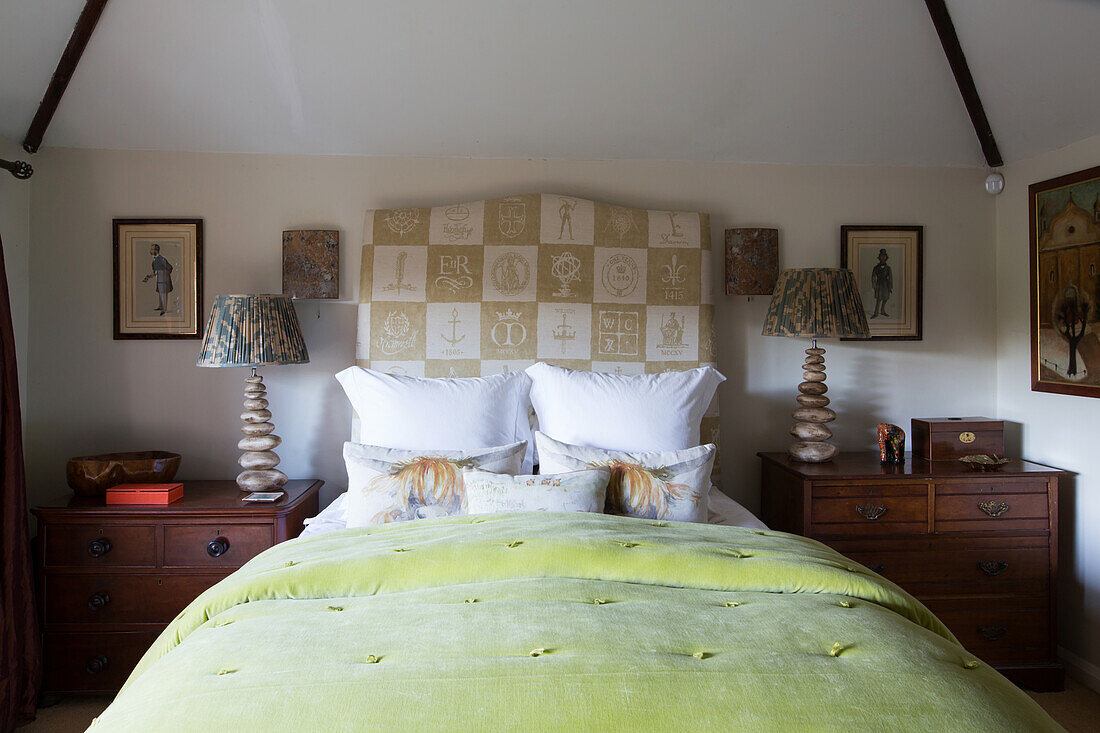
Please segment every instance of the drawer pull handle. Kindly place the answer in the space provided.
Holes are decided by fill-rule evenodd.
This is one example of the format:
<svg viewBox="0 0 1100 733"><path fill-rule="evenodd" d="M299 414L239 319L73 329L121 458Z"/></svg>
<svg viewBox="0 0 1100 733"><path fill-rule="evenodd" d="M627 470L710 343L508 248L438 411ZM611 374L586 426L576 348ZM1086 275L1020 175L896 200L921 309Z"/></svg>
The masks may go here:
<svg viewBox="0 0 1100 733"><path fill-rule="evenodd" d="M108 593L104 591L100 591L91 595L88 600L88 605L91 610L96 611L100 610L110 602L110 597Z"/></svg>
<svg viewBox="0 0 1100 733"><path fill-rule="evenodd" d="M229 543L227 539L223 537L219 537L207 543L206 550L207 554L214 558L220 557L229 550Z"/></svg>
<svg viewBox="0 0 1100 733"><path fill-rule="evenodd" d="M101 654L99 654L86 661L85 670L89 675L96 675L101 673L107 669L108 665L108 661L107 657Z"/></svg>
<svg viewBox="0 0 1100 733"><path fill-rule="evenodd" d="M986 501L977 503L978 508L991 517L998 517L1000 516L1009 510L1009 505L1005 502Z"/></svg>
<svg viewBox="0 0 1100 733"><path fill-rule="evenodd" d="M857 505L856 510L858 514L868 520L877 520L886 513L887 507L883 505L865 504Z"/></svg>
<svg viewBox="0 0 1100 733"><path fill-rule="evenodd" d="M979 634L987 641L995 641L1001 639L1006 633L1008 629L1004 626L979 626L978 629Z"/></svg>
<svg viewBox="0 0 1100 733"><path fill-rule="evenodd" d="M102 538L89 541L88 548L88 553L91 557L96 558L101 557L106 554L111 550L111 545L108 539Z"/></svg>
<svg viewBox="0 0 1100 733"><path fill-rule="evenodd" d="M979 561L978 566L982 572L990 576L995 576L1006 569L1007 569L1008 565L1007 561L991 560L986 560L984 561Z"/></svg>

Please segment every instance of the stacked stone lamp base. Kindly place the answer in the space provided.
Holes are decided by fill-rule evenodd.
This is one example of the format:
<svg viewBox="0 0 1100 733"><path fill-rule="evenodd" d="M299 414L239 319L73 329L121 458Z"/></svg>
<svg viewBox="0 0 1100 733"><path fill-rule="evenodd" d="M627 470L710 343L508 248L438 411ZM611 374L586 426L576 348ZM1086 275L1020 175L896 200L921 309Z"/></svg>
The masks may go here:
<svg viewBox="0 0 1100 733"><path fill-rule="evenodd" d="M280 458L273 450L281 444L281 438L273 433L275 425L270 421L271 415L266 398L266 387L254 367L251 376L246 378L245 400L243 404L245 409L241 416L243 423L241 430L245 437L239 441L238 448L244 452L237 461L244 470L237 476L236 481L241 490L250 492L269 491L280 491L289 480L287 475L275 468L280 462Z"/></svg>
<svg viewBox="0 0 1100 733"><path fill-rule="evenodd" d="M789 447L788 452L793 460L810 463L827 462L839 454L839 449L834 444L827 442L834 434L826 425L836 419L836 413L828 407L830 400L826 395L827 391L824 354L826 349L817 347L815 339L812 347L804 351L807 355L803 368L803 382L798 385L799 394L797 400L801 406L791 414L796 421L789 433L800 440Z"/></svg>

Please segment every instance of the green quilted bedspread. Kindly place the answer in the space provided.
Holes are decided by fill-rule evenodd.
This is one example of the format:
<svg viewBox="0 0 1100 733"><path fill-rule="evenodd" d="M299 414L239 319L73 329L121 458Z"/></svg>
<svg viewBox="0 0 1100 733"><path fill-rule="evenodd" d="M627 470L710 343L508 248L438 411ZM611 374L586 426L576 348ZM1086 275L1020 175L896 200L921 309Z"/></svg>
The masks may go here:
<svg viewBox="0 0 1100 733"><path fill-rule="evenodd" d="M263 553L197 598L168 627L143 658L122 691L90 728L97 733L148 731L568 730L809 730L1032 731L1060 729L1028 696L963 649L933 615L901 589L818 543L784 533L589 514L537 514L450 517L336 532L286 542Z"/></svg>

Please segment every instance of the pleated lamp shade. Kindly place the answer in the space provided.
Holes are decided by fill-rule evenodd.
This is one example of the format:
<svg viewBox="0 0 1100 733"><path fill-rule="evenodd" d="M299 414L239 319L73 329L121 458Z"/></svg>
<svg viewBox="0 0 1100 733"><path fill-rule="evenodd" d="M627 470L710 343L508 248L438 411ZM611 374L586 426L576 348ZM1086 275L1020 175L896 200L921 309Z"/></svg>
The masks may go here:
<svg viewBox="0 0 1100 733"><path fill-rule="evenodd" d="M309 358L291 298L281 294L251 294L247 295L220 295L216 297L205 332L201 353L197 365L201 367L251 367L309 363Z"/></svg>
<svg viewBox="0 0 1100 733"><path fill-rule="evenodd" d="M853 273L847 269L826 268L787 269L779 274L763 328L763 335L817 338L869 338L869 327L864 307L858 291Z"/></svg>

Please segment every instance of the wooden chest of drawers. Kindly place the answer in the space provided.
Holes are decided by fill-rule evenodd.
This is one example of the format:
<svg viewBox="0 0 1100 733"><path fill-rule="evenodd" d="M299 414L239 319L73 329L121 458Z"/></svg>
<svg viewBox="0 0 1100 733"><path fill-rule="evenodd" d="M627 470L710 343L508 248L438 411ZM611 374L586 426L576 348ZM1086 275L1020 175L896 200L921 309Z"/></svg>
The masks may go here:
<svg viewBox="0 0 1100 733"><path fill-rule="evenodd" d="M801 534L823 542L905 588L935 613L968 649L1018 683L1039 690L1063 689L1063 671L1055 656L1057 640L1055 611L1058 528L1057 498L1060 470L1024 461L1012 461L998 472L978 473L954 461L926 461L909 456L902 466L882 465L876 452L843 454L827 464L808 464L791 461L785 453L762 453L762 519L773 529Z"/></svg>
<svg viewBox="0 0 1100 733"><path fill-rule="evenodd" d="M321 480L290 481L284 498L272 504L245 503L234 481L184 482L184 499L166 506L107 506L101 498L70 497L54 505L40 506L32 511L38 519L36 554L39 606L44 639L44 690L52 692L115 692L163 628L195 597L268 547L300 534L304 519L317 513Z"/></svg>

